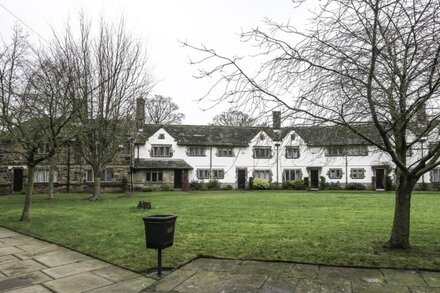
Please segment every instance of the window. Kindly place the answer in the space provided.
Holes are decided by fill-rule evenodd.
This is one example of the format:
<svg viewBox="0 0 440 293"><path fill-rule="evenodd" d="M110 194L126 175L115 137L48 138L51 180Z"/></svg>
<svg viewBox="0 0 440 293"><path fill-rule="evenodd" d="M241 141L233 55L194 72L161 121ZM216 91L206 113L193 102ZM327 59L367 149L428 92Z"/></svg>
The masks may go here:
<svg viewBox="0 0 440 293"><path fill-rule="evenodd" d="M269 170L254 170L253 175L254 178L260 178L265 179L269 181L271 180L271 171Z"/></svg>
<svg viewBox="0 0 440 293"><path fill-rule="evenodd" d="M253 158L259 159L262 158L272 158L272 152L271 147L254 147L253 150Z"/></svg>
<svg viewBox="0 0 440 293"><path fill-rule="evenodd" d="M113 169L111 168L107 168L101 172L101 182L112 182L113 176ZM85 172L85 176L86 182L94 182L94 175L93 170L86 170Z"/></svg>
<svg viewBox="0 0 440 293"><path fill-rule="evenodd" d="M220 157L230 157L234 156L233 149L234 148L217 148L217 156Z"/></svg>
<svg viewBox="0 0 440 293"><path fill-rule="evenodd" d="M350 172L350 177L353 179L361 179L365 178L365 169L351 169Z"/></svg>
<svg viewBox="0 0 440 293"><path fill-rule="evenodd" d="M286 158L288 159L292 159L299 158L300 154L299 151L299 147L297 146L288 146L290 147L286 147Z"/></svg>
<svg viewBox="0 0 440 293"><path fill-rule="evenodd" d="M172 156L171 147L170 145L152 145L151 154L150 152L151 157L170 157Z"/></svg>
<svg viewBox="0 0 440 293"><path fill-rule="evenodd" d="M294 134L292 134L290 135L291 141L294 141L296 139L296 135Z"/></svg>
<svg viewBox="0 0 440 293"><path fill-rule="evenodd" d="M212 169L212 173L211 174L213 176L208 176L210 175L210 169L197 169L197 178L200 179L224 179L224 170L222 169Z"/></svg>
<svg viewBox="0 0 440 293"><path fill-rule="evenodd" d="M345 150L344 146L328 146L327 149L326 156L344 156L345 154Z"/></svg>
<svg viewBox="0 0 440 293"><path fill-rule="evenodd" d="M205 148L203 147L189 147L187 150L187 155L190 156L205 156Z"/></svg>
<svg viewBox="0 0 440 293"><path fill-rule="evenodd" d="M48 183L49 181L49 171L47 170L36 170L34 175L34 179L35 183ZM54 171L54 182L58 182L58 172L56 171Z"/></svg>
<svg viewBox="0 0 440 293"><path fill-rule="evenodd" d="M106 169L102 171L101 176L101 182L112 182L113 176L113 169L111 168L106 168Z"/></svg>
<svg viewBox="0 0 440 293"><path fill-rule="evenodd" d="M149 182L162 182L163 180L163 171L159 170L154 170L156 171L147 171L146 174L146 181Z"/></svg>
<svg viewBox="0 0 440 293"><path fill-rule="evenodd" d="M406 157L411 157L412 155L412 148L408 148L406 152Z"/></svg>
<svg viewBox="0 0 440 293"><path fill-rule="evenodd" d="M350 156L367 156L368 154L368 147L366 146L349 146L347 149L347 155Z"/></svg>
<svg viewBox="0 0 440 293"><path fill-rule="evenodd" d="M302 173L301 169L285 169L283 173L283 178L285 181L289 181L298 179L302 179Z"/></svg>
<svg viewBox="0 0 440 293"><path fill-rule="evenodd" d="M158 139L165 139L165 134L164 133L160 133L158 137Z"/></svg>
<svg viewBox="0 0 440 293"><path fill-rule="evenodd" d="M431 172L431 182L436 183L440 183L440 168L436 168L438 169L433 169Z"/></svg>
<svg viewBox="0 0 440 293"><path fill-rule="evenodd" d="M330 179L341 179L343 175L343 173L342 169L338 168L340 169L329 169L329 172L328 170L327 174Z"/></svg>

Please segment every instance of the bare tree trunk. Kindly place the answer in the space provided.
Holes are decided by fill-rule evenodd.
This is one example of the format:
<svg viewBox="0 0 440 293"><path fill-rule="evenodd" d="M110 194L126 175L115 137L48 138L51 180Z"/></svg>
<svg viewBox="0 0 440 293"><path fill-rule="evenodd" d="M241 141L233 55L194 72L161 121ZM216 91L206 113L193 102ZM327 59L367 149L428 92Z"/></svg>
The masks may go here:
<svg viewBox="0 0 440 293"><path fill-rule="evenodd" d="M29 220L29 216L31 204L31 199L33 191L34 180L34 176L35 166L31 165L28 165L28 171L27 184L25 194L25 201L23 210L22 215L20 219L20 221L25 221Z"/></svg>
<svg viewBox="0 0 440 293"><path fill-rule="evenodd" d="M54 161L56 160L50 159L49 164L50 162L49 168L49 172L48 189L48 197L49 199L53 199L54 197L54 173L55 165L54 167L55 162Z"/></svg>
<svg viewBox="0 0 440 293"><path fill-rule="evenodd" d="M389 247L395 249L406 249L410 247L409 234L410 236L410 215L411 197L412 191L417 181L404 175L398 176L398 178L396 190L395 195L395 209L394 218L391 235L389 242Z"/></svg>
<svg viewBox="0 0 440 293"><path fill-rule="evenodd" d="M94 172L94 189L93 196L88 200L99 200L100 198L101 180L100 172Z"/></svg>

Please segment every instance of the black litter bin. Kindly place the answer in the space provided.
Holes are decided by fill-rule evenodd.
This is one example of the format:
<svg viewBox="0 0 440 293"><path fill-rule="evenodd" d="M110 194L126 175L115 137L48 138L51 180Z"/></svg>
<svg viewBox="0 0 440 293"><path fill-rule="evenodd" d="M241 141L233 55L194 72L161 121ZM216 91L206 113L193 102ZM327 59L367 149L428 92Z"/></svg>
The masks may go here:
<svg viewBox="0 0 440 293"><path fill-rule="evenodd" d="M145 225L146 243L147 248L162 249L173 246L174 230L177 216L171 215L153 215L151 216L143 217L144 225Z"/></svg>
<svg viewBox="0 0 440 293"><path fill-rule="evenodd" d="M174 237L175 224L177 216L171 215L153 215L151 216L143 217L144 224L145 228L146 244L147 248L158 249L158 275L161 275L162 257L162 249L172 246Z"/></svg>

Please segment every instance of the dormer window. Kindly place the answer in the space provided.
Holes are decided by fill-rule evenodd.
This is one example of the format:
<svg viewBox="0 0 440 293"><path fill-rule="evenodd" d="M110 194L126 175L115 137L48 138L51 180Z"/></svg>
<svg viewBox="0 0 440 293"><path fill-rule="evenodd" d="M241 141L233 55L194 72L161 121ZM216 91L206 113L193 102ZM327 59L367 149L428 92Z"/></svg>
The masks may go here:
<svg viewBox="0 0 440 293"><path fill-rule="evenodd" d="M151 157L172 157L171 145L152 145L151 151L150 153Z"/></svg>
<svg viewBox="0 0 440 293"><path fill-rule="evenodd" d="M290 139L291 137L291 141L294 141L296 139L296 135L295 134L291 134Z"/></svg>
<svg viewBox="0 0 440 293"><path fill-rule="evenodd" d="M259 137L260 140L264 140L265 138L264 134L262 132Z"/></svg>
<svg viewBox="0 0 440 293"><path fill-rule="evenodd" d="M205 156L205 147L189 147L187 150L187 155L190 156Z"/></svg>
<svg viewBox="0 0 440 293"><path fill-rule="evenodd" d="M42 144L38 147L37 151L37 154L44 155L49 153L49 144L45 143L46 144Z"/></svg>
<svg viewBox="0 0 440 293"><path fill-rule="evenodd" d="M160 133L158 137L158 139L165 139L165 134L164 133Z"/></svg>

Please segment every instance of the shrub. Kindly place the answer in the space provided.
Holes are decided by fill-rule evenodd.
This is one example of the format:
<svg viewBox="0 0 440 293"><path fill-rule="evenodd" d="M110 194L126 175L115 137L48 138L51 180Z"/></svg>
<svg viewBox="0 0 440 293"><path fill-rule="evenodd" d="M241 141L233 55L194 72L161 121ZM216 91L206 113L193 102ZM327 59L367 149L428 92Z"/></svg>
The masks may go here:
<svg viewBox="0 0 440 293"><path fill-rule="evenodd" d="M208 191L209 190L216 190L220 189L220 184L218 180L216 179L211 179L207 184Z"/></svg>
<svg viewBox="0 0 440 293"><path fill-rule="evenodd" d="M225 186L221 189L226 190L232 190L233 188L233 186L229 184Z"/></svg>
<svg viewBox="0 0 440 293"><path fill-rule="evenodd" d="M358 183L349 183L348 185L347 183L346 189L349 190L365 190L366 188L364 184Z"/></svg>
<svg viewBox="0 0 440 293"><path fill-rule="evenodd" d="M282 186L283 189L294 189L294 181L290 180L291 181L283 181Z"/></svg>
<svg viewBox="0 0 440 293"><path fill-rule="evenodd" d="M253 181L253 189L260 190L270 189L269 188L269 184L268 180L261 178L254 178Z"/></svg>
<svg viewBox="0 0 440 293"><path fill-rule="evenodd" d="M270 189L273 190L281 190L283 186L281 184L277 183L271 183L270 185Z"/></svg>
<svg viewBox="0 0 440 293"><path fill-rule="evenodd" d="M340 185L339 181L335 183L333 182L329 183L326 185L326 189L331 190L340 190L342 189Z"/></svg>
<svg viewBox="0 0 440 293"><path fill-rule="evenodd" d="M193 190L202 190L205 184L202 181L192 180L189 185L190 189Z"/></svg>
<svg viewBox="0 0 440 293"><path fill-rule="evenodd" d="M295 190L304 190L308 187L305 184L304 180L301 179L297 179L293 181L293 186Z"/></svg>
<svg viewBox="0 0 440 293"><path fill-rule="evenodd" d="M170 191L171 189L169 185L165 183L166 184L162 184L159 189L162 191Z"/></svg>
<svg viewBox="0 0 440 293"><path fill-rule="evenodd" d="M319 189L323 190L327 188L326 180L324 176L320 176Z"/></svg>
<svg viewBox="0 0 440 293"><path fill-rule="evenodd" d="M142 188L142 192L151 192L154 190L151 188Z"/></svg>

